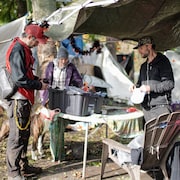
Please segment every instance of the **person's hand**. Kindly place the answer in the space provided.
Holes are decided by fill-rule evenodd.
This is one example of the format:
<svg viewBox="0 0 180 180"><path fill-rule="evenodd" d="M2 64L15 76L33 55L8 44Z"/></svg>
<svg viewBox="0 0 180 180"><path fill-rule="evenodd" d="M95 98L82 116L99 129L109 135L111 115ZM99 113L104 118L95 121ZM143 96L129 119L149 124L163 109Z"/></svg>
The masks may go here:
<svg viewBox="0 0 180 180"><path fill-rule="evenodd" d="M84 82L83 86L84 87L80 88L86 92L90 91L89 90L89 87L87 82Z"/></svg>
<svg viewBox="0 0 180 180"><path fill-rule="evenodd" d="M140 90L143 92L149 93L150 91L150 86L148 85L141 85Z"/></svg>
<svg viewBox="0 0 180 180"><path fill-rule="evenodd" d="M136 87L134 84L130 86L129 89L130 92L133 92Z"/></svg>
<svg viewBox="0 0 180 180"><path fill-rule="evenodd" d="M49 84L45 82L43 81L45 80L41 80L42 86L41 90L46 90L48 88Z"/></svg>

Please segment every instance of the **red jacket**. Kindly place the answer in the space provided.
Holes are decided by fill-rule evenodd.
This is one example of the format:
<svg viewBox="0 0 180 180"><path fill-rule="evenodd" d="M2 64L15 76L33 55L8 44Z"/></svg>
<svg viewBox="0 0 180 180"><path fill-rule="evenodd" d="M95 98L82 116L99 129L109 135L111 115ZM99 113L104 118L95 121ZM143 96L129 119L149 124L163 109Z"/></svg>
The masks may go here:
<svg viewBox="0 0 180 180"><path fill-rule="evenodd" d="M22 41L18 38L15 38L11 44L7 52L6 57L6 66L9 71L10 72L11 72L13 80L18 88L18 92L20 93L29 100L33 105L34 101L34 89L41 89L42 85L40 81L36 79L37 80L35 80L32 69L34 61L34 58L32 57L32 53L30 48Z"/></svg>

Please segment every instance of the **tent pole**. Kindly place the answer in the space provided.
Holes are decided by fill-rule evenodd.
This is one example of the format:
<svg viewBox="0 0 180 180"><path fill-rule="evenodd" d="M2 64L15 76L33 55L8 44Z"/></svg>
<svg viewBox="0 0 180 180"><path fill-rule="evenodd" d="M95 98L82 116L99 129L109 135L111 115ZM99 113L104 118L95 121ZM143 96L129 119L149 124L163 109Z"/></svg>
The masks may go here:
<svg viewBox="0 0 180 180"><path fill-rule="evenodd" d="M73 6L61 8L52 13L49 17L46 18L47 21L52 17L54 16L61 11L65 11L74 9L71 13L59 21L57 24L61 24L67 19L73 15L75 13L81 9L85 7L101 6L110 5L108 4L113 4L119 1L120 0L109 0L97 2L92 2L92 0L87 0L86 2L81 5L75 6Z"/></svg>
<svg viewBox="0 0 180 180"><path fill-rule="evenodd" d="M106 6L110 4L113 4L119 1L120 0L105 0L107 1L103 1L91 3L86 6L87 7L101 6Z"/></svg>
<svg viewBox="0 0 180 180"><path fill-rule="evenodd" d="M58 24L60 24L64 22L64 21L70 17L75 13L84 7L86 7L87 4L91 3L91 0L87 0L86 2L81 5L76 9L73 11L67 16L58 22Z"/></svg>
<svg viewBox="0 0 180 180"><path fill-rule="evenodd" d="M47 21L52 17L54 16L62 10L62 8L59 9L53 12L50 16L46 18Z"/></svg>
<svg viewBox="0 0 180 180"><path fill-rule="evenodd" d="M3 40L5 41L0 41L0 44L6 43L12 41L13 39L12 37L11 39Z"/></svg>

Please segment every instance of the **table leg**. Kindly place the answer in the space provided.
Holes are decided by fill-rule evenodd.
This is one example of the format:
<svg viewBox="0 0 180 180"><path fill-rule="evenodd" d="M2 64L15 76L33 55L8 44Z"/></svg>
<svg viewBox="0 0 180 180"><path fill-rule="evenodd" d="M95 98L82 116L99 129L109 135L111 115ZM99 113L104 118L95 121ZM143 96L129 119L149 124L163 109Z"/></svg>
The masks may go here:
<svg viewBox="0 0 180 180"><path fill-rule="evenodd" d="M83 167L82 178L84 179L85 178L86 168L87 153L87 149L88 139L88 127L89 123L84 123L86 124L85 131L85 137L84 148L83 163Z"/></svg>

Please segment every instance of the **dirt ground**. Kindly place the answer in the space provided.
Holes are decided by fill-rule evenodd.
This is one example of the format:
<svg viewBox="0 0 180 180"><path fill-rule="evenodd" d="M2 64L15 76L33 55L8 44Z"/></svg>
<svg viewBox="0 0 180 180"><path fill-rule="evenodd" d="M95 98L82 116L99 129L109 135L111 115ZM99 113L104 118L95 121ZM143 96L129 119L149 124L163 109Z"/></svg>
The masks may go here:
<svg viewBox="0 0 180 180"><path fill-rule="evenodd" d="M45 156L37 161L33 161L31 158L31 138L29 143L28 152L29 163L34 166L38 166L42 168L43 172L39 175L35 177L27 178L33 180L37 179L42 180L75 180L82 179L82 171L83 163L82 165L83 153L84 131L77 132L73 131L65 132L65 143L66 157L65 161L59 163L57 162L52 162L52 160L49 148L49 135L48 132L45 138L44 145ZM100 176L101 160L100 162L102 145L101 141L105 136L105 126L100 127L95 133L91 133L95 131L93 130L90 131L91 135L88 140L88 153L86 171L86 178L84 179L91 180L100 180ZM109 160L106 166L104 175L102 179L113 180L128 180L130 179L126 173L111 161ZM7 178L6 164L5 161L6 142L7 138L0 143L0 157L1 161L0 168L0 176L2 180L6 180ZM152 179L142 172L142 176L144 180ZM115 138L113 133L109 131L109 137Z"/></svg>

